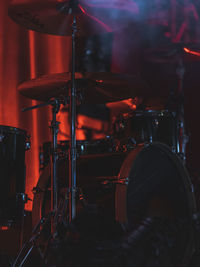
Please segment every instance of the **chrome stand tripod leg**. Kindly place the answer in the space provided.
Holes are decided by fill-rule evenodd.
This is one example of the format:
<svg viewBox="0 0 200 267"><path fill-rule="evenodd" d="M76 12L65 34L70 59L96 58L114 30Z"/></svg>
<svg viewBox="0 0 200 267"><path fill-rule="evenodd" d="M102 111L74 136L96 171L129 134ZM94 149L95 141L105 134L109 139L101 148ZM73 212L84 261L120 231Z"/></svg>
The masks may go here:
<svg viewBox="0 0 200 267"><path fill-rule="evenodd" d="M75 36L77 29L75 15L73 19L72 32L72 72L71 79L72 81L70 93L70 111L71 115L70 120L71 118L70 125L71 126L70 133L70 143L69 164L69 214L69 222L70 222L75 218L76 214L76 96L75 75Z"/></svg>

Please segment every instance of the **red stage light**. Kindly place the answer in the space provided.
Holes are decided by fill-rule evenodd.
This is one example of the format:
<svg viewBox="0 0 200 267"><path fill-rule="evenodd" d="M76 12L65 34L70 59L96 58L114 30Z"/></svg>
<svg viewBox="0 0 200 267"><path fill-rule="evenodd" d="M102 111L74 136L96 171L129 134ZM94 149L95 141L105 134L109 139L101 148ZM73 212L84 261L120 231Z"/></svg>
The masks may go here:
<svg viewBox="0 0 200 267"><path fill-rule="evenodd" d="M1 226L0 229L2 231L6 231L10 228L7 226Z"/></svg>
<svg viewBox="0 0 200 267"><path fill-rule="evenodd" d="M189 49L185 47L184 46L184 51L187 53L197 56L200 56L200 52L194 51Z"/></svg>

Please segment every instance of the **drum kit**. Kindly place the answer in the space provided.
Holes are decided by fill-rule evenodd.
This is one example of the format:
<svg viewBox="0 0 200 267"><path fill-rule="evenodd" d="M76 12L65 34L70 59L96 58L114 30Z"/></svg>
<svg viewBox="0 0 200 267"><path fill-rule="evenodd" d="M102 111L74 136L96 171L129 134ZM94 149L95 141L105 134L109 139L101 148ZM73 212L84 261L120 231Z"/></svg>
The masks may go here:
<svg viewBox="0 0 200 267"><path fill-rule="evenodd" d="M34 195L32 215L35 226L31 238L22 248L13 266L27 266L33 251L38 250L43 266L56 266L56 255L52 251L53 243L58 243L64 237L74 244L69 237L70 227L74 224L82 235L90 236L80 248L87 254L88 241L93 244L93 251L86 261L89 266L104 266L95 263L98 248L105 257L114 257L107 247L114 223L118 223L125 234L113 238L121 248L117 253L121 258L127 247L131 248L135 264L130 266L187 266L195 250L199 249L196 226L199 222L192 184L185 166L187 137L185 131L183 93L184 61L184 43L146 53L156 60L178 60L177 75L179 81L177 105L175 109L163 109L155 110L149 109L132 111L117 117L112 127L114 132L108 139L76 141L76 107L81 104L103 104L123 100L129 98L155 96L146 84L138 76L101 72L76 72L75 60L76 54L75 47L76 37L115 31L117 27L126 27L129 17L139 12L132 1L128 1L131 6L130 10L116 5L116 12L111 12L115 7L110 4L106 7L97 1L57 0L46 1L32 0L12 0L7 14L19 25L38 32L72 37L72 63L71 72L45 75L21 83L18 87L19 92L28 98L43 101L42 104L24 109L25 111L44 106L52 105L52 141L46 145L44 169L34 190ZM25 179L23 171L25 151L30 145L25 131L12 127L0 126L1 168L9 178L0 180L5 188L5 180L8 184L15 183L18 201L12 196L12 206L4 210L7 191L0 192L3 223L14 220L19 212L18 206L23 206L26 200L24 184ZM70 122L70 140L58 143L57 138L60 123L56 120L61 104L69 106ZM152 259L156 257L154 265L142 264L140 260L136 261L139 247L148 246L151 253L147 256ZM76 258L62 247L63 254L67 255L66 266L80 266L78 251ZM99 234L105 236L105 231L108 237L103 245ZM76 235L74 243L79 242ZM163 230L159 231L163 224ZM164 252L162 250L165 243Z"/></svg>

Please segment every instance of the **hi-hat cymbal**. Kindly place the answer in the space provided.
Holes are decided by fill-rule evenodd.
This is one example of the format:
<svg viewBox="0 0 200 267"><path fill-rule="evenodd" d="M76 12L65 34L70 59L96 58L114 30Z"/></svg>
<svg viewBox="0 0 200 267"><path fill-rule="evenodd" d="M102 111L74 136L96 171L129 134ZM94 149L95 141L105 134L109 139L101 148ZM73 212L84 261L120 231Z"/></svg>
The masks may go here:
<svg viewBox="0 0 200 267"><path fill-rule="evenodd" d="M88 0L41 0L12 0L8 10L8 14L15 22L28 29L43 33L59 35L71 35L72 31L72 24L74 15L76 16L77 26L77 35L101 34L102 33L111 32L122 27L126 24L133 18L133 14L137 14L138 10L137 5L131 0L124 0L129 3L120 6L114 5L103 4L98 5L98 1ZM126 5L126 9L122 7Z"/></svg>
<svg viewBox="0 0 200 267"><path fill-rule="evenodd" d="M200 44L188 43L178 42L180 43L172 43L168 45L153 48L146 51L145 52L145 58L153 62L158 63L178 63L180 59L184 62L187 62L200 61Z"/></svg>
<svg viewBox="0 0 200 267"><path fill-rule="evenodd" d="M146 96L150 93L148 86L140 78L136 76L113 73L109 73L99 72L97 73L88 72L84 73L76 73L75 77L76 79L77 97L78 95L82 102L88 104L90 103L97 104L117 101L122 100L128 98L132 98L136 96ZM51 98L67 96L70 86L71 77L71 73L58 73L54 74L44 75L38 78L29 80L22 83L18 87L18 91L23 95L29 98L42 101L46 101Z"/></svg>

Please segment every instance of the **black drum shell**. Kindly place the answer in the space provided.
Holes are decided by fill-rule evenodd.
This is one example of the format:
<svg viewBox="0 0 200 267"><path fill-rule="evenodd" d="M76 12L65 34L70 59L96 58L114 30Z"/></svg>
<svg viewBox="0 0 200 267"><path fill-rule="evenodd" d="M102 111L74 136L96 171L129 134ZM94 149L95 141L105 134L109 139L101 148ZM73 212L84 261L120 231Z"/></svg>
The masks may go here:
<svg viewBox="0 0 200 267"><path fill-rule="evenodd" d="M20 220L22 217L24 203L22 199L25 192L25 160L26 140L27 136L26 131L13 127L0 125L0 170L1 174L0 183L0 226L9 225L16 221Z"/></svg>
<svg viewBox="0 0 200 267"><path fill-rule="evenodd" d="M89 141L83 140L77 140L76 143L77 157L87 155L95 154L99 154L115 152L116 148L116 145L114 141L111 137L109 137L105 139L98 139ZM44 142L42 148L40 152L40 163L41 167L45 167L50 161L51 156L52 152L52 143L50 142ZM59 159L64 158L68 158L69 150L69 142L68 140L64 140L62 141L58 141L57 148Z"/></svg>
<svg viewBox="0 0 200 267"><path fill-rule="evenodd" d="M169 146L172 151L176 152L178 139L177 130L177 126L176 113L171 111L163 110L150 110L140 111L138 110L126 116L117 118L113 126L114 130L114 135L117 139L121 141L125 140L132 139L132 142L136 144L147 143L160 142L165 144Z"/></svg>

